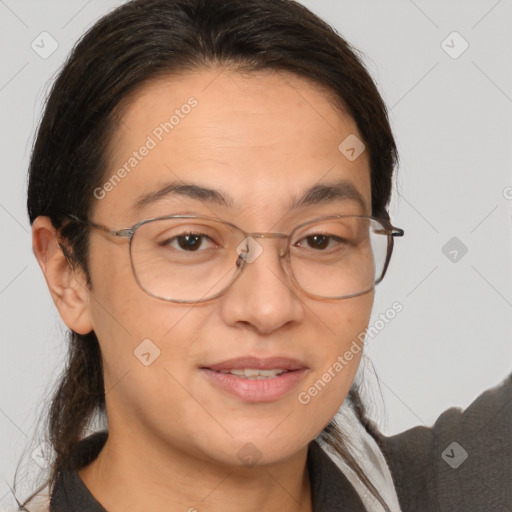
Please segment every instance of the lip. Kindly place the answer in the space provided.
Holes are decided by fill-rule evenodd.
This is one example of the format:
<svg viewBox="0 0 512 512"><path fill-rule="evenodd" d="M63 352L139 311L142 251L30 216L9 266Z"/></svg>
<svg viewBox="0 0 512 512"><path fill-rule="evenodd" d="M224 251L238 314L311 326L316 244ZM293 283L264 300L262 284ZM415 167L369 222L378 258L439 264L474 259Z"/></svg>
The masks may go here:
<svg viewBox="0 0 512 512"><path fill-rule="evenodd" d="M201 374L216 387L231 395L247 402L269 402L277 400L291 392L302 380L309 369L306 364L296 359L285 357L260 358L247 356L232 359L200 368ZM265 379L249 379L229 374L219 372L223 370L240 370L243 369L258 369L262 370L279 369L286 371L278 376Z"/></svg>
<svg viewBox="0 0 512 512"><path fill-rule="evenodd" d="M206 365L201 369L207 369L215 371L239 369L247 369L245 368L266 370L273 369L281 369L289 371L307 369L307 365L296 359L285 357L257 358L249 356L230 359L213 365Z"/></svg>
<svg viewBox="0 0 512 512"><path fill-rule="evenodd" d="M222 373L206 368L201 368L200 371L213 385L221 389L229 394L247 402L269 402L277 400L286 395L296 387L303 378L308 370L305 368L287 371L278 376L260 380L241 377L234 375Z"/></svg>

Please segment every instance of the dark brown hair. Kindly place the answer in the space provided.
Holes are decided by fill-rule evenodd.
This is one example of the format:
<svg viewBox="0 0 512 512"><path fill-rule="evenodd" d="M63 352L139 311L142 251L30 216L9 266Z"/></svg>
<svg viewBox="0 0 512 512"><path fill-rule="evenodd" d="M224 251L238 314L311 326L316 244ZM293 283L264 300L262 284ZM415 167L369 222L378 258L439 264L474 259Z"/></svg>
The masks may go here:
<svg viewBox="0 0 512 512"><path fill-rule="evenodd" d="M358 52L331 27L302 5L291 0L132 0L114 10L99 20L77 43L51 89L35 140L30 162L27 206L31 224L37 216L49 216L70 249L73 264L79 266L88 277L88 245L87 228L78 224L65 224L63 214L69 213L88 219L95 189L101 184L107 172L107 146L122 114L122 102L141 87L158 77L220 65L242 72L269 70L291 72L320 86L338 101L340 108L354 119L370 155L372 215L384 219L390 219L387 211L392 187L392 177L398 156L385 105ZM93 415L106 413L101 354L95 332L84 335L69 331L69 348L67 364L55 390L46 418L47 439L56 453L46 484L52 489L59 471L70 467L69 452L84 435L84 430ZM332 420L320 435L338 451L375 496L387 508L379 494L346 448L345 436ZM365 412L357 387L353 386L348 396L361 422L369 433L376 428Z"/></svg>

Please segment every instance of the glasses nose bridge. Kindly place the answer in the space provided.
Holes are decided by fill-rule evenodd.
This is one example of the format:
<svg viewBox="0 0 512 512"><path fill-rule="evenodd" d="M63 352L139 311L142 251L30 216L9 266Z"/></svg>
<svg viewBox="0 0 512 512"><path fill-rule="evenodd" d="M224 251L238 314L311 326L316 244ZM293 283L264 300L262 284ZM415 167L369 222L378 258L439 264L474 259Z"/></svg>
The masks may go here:
<svg viewBox="0 0 512 512"><path fill-rule="evenodd" d="M251 238L255 239L260 238L276 238L285 239L287 242L291 235L283 233L277 232L255 232L253 233L245 233L245 238L243 239ZM281 258L285 256L287 252L287 244L284 248L280 247L279 251L279 255Z"/></svg>

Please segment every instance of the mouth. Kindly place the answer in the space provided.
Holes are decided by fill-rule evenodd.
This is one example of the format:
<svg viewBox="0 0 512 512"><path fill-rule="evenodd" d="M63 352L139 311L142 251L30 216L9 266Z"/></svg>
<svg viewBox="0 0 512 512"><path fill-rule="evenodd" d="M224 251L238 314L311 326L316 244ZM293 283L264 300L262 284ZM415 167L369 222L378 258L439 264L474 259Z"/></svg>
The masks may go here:
<svg viewBox="0 0 512 512"><path fill-rule="evenodd" d="M267 402L276 400L283 397L296 387L307 372L309 368L299 360L283 357L277 357L265 359L250 357L242 357L207 366L201 367L200 371L217 389L248 402Z"/></svg>

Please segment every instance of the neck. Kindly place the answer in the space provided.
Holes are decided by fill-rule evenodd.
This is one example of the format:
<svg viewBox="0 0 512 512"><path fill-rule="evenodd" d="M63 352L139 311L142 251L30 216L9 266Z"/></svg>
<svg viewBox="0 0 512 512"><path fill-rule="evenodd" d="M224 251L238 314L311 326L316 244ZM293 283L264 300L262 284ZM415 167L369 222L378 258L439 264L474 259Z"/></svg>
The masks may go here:
<svg viewBox="0 0 512 512"><path fill-rule="evenodd" d="M99 456L90 464L79 471L79 476L96 499L110 512L135 510L204 512L227 512L234 511L255 512L263 510L267 512L313 512L310 483L307 467L307 446L286 460L263 466L244 467L228 465L193 457L175 447L150 445L138 440L136 444L130 439L124 439L110 430L109 436Z"/></svg>

